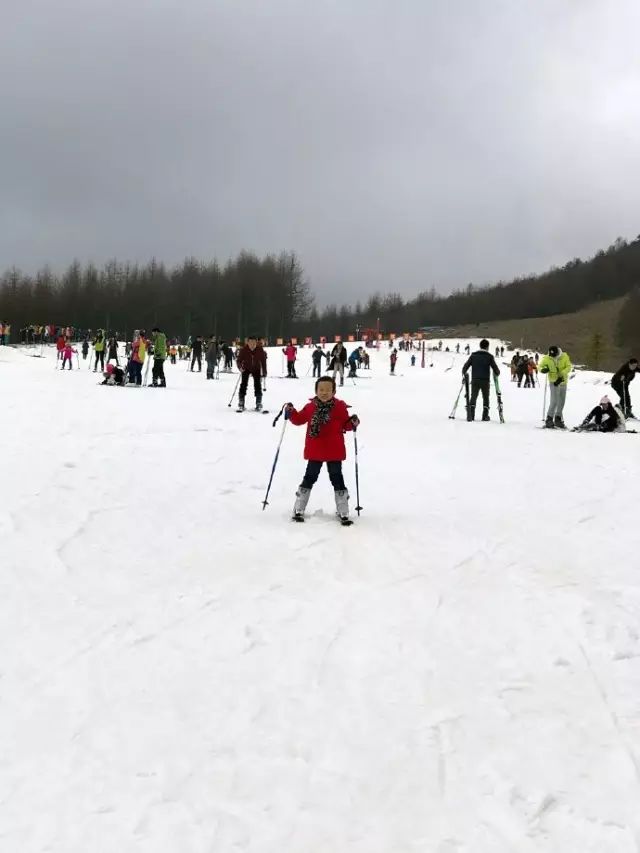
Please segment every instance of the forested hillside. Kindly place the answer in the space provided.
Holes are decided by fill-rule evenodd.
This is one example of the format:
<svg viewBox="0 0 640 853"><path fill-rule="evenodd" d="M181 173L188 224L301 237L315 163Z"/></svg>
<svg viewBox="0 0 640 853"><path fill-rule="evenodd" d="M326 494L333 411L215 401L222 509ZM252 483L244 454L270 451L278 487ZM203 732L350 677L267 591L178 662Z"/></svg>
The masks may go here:
<svg viewBox="0 0 640 853"><path fill-rule="evenodd" d="M159 324L171 335L210 334L242 338L252 331L270 338L309 335L313 337L354 334L365 328L378 328L385 332L414 331L423 326L447 327L500 321L548 317L577 311L591 304L628 296L617 322L600 332L625 347L640 345L640 238L630 243L620 239L587 261L576 259L544 273L482 287L471 284L447 297L438 296L434 287L407 301L396 293L370 295L362 304L316 308L314 294L295 253L259 258L247 251L225 265L189 259L173 270L154 260L145 266L112 261L100 269L75 262L60 276L45 268L30 277L14 268L5 273L0 282L0 317L10 321L15 328L31 323L60 323L89 328L103 327L122 331ZM322 282L315 282L316 297L322 297Z"/></svg>

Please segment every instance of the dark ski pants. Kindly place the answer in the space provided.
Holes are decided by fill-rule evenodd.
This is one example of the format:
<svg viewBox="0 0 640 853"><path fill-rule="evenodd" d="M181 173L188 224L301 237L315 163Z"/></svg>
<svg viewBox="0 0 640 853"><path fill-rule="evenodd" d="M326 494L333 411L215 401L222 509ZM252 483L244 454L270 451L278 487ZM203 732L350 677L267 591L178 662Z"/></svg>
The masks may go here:
<svg viewBox="0 0 640 853"><path fill-rule="evenodd" d="M95 361L94 372L96 371L99 363L102 371L104 371L104 361L105 355L104 351L95 351Z"/></svg>
<svg viewBox="0 0 640 853"><path fill-rule="evenodd" d="M164 372L164 359L155 357L152 370L152 384L154 385L158 384L162 387L166 387L166 380Z"/></svg>
<svg viewBox="0 0 640 853"><path fill-rule="evenodd" d="M197 360L198 366L198 371L201 372L202 368L202 354L193 354L190 370L193 371L196 362Z"/></svg>
<svg viewBox="0 0 640 853"><path fill-rule="evenodd" d="M131 382L137 385L142 385L142 363L132 360L129 365L129 377Z"/></svg>
<svg viewBox="0 0 640 853"><path fill-rule="evenodd" d="M316 362L315 360L313 363L313 374L312 374L315 379L316 375L319 379L321 376L321 361Z"/></svg>
<svg viewBox="0 0 640 853"><path fill-rule="evenodd" d="M250 377L253 377L255 397L257 402L261 401L262 397L261 373L252 373L248 371L243 371L242 373L239 391L239 400L243 405L244 402Z"/></svg>
<svg viewBox="0 0 640 853"><path fill-rule="evenodd" d="M327 461L326 464L330 480L335 490L345 490L346 488L342 472L342 461ZM323 463L322 461L308 460L306 470L300 488L311 489L318 479Z"/></svg>
<svg viewBox="0 0 640 853"><path fill-rule="evenodd" d="M475 411L477 399L480 392L482 393L483 403L483 415L489 413L489 405L490 379L472 379L471 384L470 414L475 414Z"/></svg>
<svg viewBox="0 0 640 853"><path fill-rule="evenodd" d="M632 409L628 386L628 385L623 382L612 381L611 386L619 396L622 409L625 414Z"/></svg>
<svg viewBox="0 0 640 853"><path fill-rule="evenodd" d="M69 369L72 369L72 358L65 358L67 357L63 358L62 369L64 370L67 363L67 361L69 365Z"/></svg>
<svg viewBox="0 0 640 853"><path fill-rule="evenodd" d="M206 364L206 375L207 379L213 379L215 376L216 365L216 361L214 360L207 359Z"/></svg>
<svg viewBox="0 0 640 853"><path fill-rule="evenodd" d="M288 374L287 372L288 377L293 378L297 378L296 376L295 365L295 361L287 361L287 368Z"/></svg>

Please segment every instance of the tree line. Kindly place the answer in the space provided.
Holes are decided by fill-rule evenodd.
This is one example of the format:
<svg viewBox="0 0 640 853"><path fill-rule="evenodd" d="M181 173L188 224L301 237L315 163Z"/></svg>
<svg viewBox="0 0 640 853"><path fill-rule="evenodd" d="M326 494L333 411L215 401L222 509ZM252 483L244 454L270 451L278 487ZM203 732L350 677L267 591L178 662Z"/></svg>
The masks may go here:
<svg viewBox="0 0 640 853"><path fill-rule="evenodd" d="M16 328L33 323L49 323L129 332L134 328L160 326L170 335L210 334L229 339L255 333L269 339L312 336L316 340L322 336L361 334L363 329L378 329L384 332L413 332L424 326L443 329L457 325L555 315L575 311L597 301L630 294L617 329L618 342L630 346L640 334L640 238L630 243L620 239L585 262L577 258L546 272L488 286L469 285L443 298L432 288L407 301L397 293L370 295L365 302L339 306L334 304L318 310L308 281L296 253L283 253L260 258L246 251L223 266L190 258L172 269L154 260L143 266L112 261L99 268L74 262L59 276L46 267L30 277L13 268L0 278L0 315Z"/></svg>

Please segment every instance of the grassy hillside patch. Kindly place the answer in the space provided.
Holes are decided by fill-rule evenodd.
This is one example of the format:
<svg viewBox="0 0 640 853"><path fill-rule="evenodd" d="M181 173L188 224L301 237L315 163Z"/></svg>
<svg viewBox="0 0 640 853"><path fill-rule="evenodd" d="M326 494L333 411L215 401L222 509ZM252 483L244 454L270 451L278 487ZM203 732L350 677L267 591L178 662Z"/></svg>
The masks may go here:
<svg viewBox="0 0 640 853"><path fill-rule="evenodd" d="M632 354L619 348L615 342L616 324L626 297L598 302L576 312L547 317L500 321L452 327L446 332L453 337L494 337L510 341L513 347L530 351L545 352L551 344L557 344L570 355L574 363L583 364L593 369L614 370ZM600 336L599 358L597 356L596 335Z"/></svg>

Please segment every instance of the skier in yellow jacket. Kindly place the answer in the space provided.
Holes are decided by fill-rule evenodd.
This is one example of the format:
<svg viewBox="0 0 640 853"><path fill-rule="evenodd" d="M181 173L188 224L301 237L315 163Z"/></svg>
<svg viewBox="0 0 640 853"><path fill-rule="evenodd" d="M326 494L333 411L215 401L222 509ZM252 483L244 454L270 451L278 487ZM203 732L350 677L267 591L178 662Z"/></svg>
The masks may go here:
<svg viewBox="0 0 640 853"><path fill-rule="evenodd" d="M564 352L556 345L549 347L548 354L541 358L538 368L540 373L547 375L550 393L550 402L544 427L566 429L563 419L563 411L566 400L566 395L568 379L572 369L572 364L568 354Z"/></svg>

